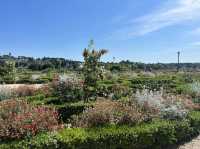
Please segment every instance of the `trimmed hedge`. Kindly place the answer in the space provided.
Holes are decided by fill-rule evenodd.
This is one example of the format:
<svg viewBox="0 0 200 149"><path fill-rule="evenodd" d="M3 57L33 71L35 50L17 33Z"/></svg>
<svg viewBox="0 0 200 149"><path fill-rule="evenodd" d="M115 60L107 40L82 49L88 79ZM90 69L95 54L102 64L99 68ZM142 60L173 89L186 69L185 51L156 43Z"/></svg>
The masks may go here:
<svg viewBox="0 0 200 149"><path fill-rule="evenodd" d="M60 116L60 120L64 122L68 122L66 121L70 119L72 115L77 115L83 112L87 107L92 106L92 104L88 103L90 104L81 102L80 103L76 104L78 103L70 103L72 104L68 103L63 105L53 105L57 110Z"/></svg>
<svg viewBox="0 0 200 149"><path fill-rule="evenodd" d="M26 97L26 100L31 103L37 105L44 105L56 108L60 116L60 120L64 122L66 122L70 119L72 115L77 115L81 113L88 107L92 106L93 103L84 103L83 101L72 103L67 103L69 102L63 103L61 103L59 99L56 98L58 97L53 97L45 98L45 96L41 94L42 95L38 94L40 95Z"/></svg>
<svg viewBox="0 0 200 149"><path fill-rule="evenodd" d="M186 141L186 139L189 139L195 135L199 134L200 128L200 112L191 112L186 120L180 121L175 121L157 120L147 124L143 124L138 126L133 127L123 126L111 126L95 128L86 129L82 128L64 129L59 131L55 133L41 134L33 138L20 141L10 142L1 144L0 147L2 149L19 149L17 148L26 149L30 149L34 148L41 149L57 149L55 148L64 149L125 149L141 149L152 148L157 149L166 148L167 146L175 144L179 142Z"/></svg>
<svg viewBox="0 0 200 149"><path fill-rule="evenodd" d="M175 80L168 78L169 79L157 78L143 77L145 78L136 78L131 80L131 88L133 88L135 90L139 89L143 89L144 87L144 85L147 89L152 90L160 90L161 87L165 87L163 88L169 91L174 91L177 86L177 82Z"/></svg>

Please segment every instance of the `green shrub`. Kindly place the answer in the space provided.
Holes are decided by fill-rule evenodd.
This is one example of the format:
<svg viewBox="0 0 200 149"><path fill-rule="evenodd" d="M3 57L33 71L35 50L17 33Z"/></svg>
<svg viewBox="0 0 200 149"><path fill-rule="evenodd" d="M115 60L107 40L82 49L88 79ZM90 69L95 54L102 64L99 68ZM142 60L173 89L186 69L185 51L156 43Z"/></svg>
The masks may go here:
<svg viewBox="0 0 200 149"><path fill-rule="evenodd" d="M47 106L56 108L59 114L60 121L66 122L70 119L72 115L76 115L81 113L88 107L92 106L92 103L85 103L81 101L80 102L72 103L64 103L64 104L56 97L51 97L45 98L45 95L41 94L39 94L35 96L26 97L26 100L32 104L37 105L45 105Z"/></svg>
<svg viewBox="0 0 200 149"><path fill-rule="evenodd" d="M166 91L170 92L174 92L177 85L176 81L172 79L159 78L143 77L145 78L141 77L143 78L136 78L131 80L131 87L135 90L140 89L140 90L144 89L155 90L160 90L161 87L163 87Z"/></svg>
<svg viewBox="0 0 200 149"><path fill-rule="evenodd" d="M40 94L33 96L29 96L26 98L28 102L41 101L45 99L45 95L41 94Z"/></svg>
<svg viewBox="0 0 200 149"><path fill-rule="evenodd" d="M20 148L25 149L35 148L40 149L47 149L45 148L54 149L58 148L61 149L96 149L115 149L119 148L126 149L147 149L151 148L156 149L166 148L166 147L186 140L191 138L195 133L199 133L200 127L200 112L191 112L186 120L180 121L176 121L156 120L150 123L142 124L134 127L124 126L116 126L112 125L105 127L92 128L88 129L80 128L75 128L65 129L61 130L56 133L41 134L31 139L21 140L23 141L18 141L3 143L0 146L0 148L5 149L16 149Z"/></svg>
<svg viewBox="0 0 200 149"><path fill-rule="evenodd" d="M190 113L189 116L188 116L192 127L195 129L197 129L195 130L199 132L200 130L200 112L194 111Z"/></svg>
<svg viewBox="0 0 200 149"><path fill-rule="evenodd" d="M194 129L190 123L190 121L186 119L187 120L184 120L180 123L179 121L175 122L175 137L179 139L176 141L180 142L183 141L187 141L189 138L190 140L193 135L194 137Z"/></svg>
<svg viewBox="0 0 200 149"><path fill-rule="evenodd" d="M54 105L53 108L54 106L57 110L59 114L60 118L61 121L66 122L70 119L72 115L77 115L81 113L88 107L92 106L92 104L88 103L78 102L80 103L77 103L73 104L75 103L70 104L70 103L62 105Z"/></svg>

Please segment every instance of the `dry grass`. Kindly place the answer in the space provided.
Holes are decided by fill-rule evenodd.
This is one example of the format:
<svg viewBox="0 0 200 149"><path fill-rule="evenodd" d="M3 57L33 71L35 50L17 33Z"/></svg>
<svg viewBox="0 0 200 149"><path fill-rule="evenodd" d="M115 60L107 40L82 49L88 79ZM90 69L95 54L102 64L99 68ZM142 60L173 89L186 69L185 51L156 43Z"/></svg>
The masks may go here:
<svg viewBox="0 0 200 149"><path fill-rule="evenodd" d="M2 100L9 99L15 97L28 96L32 95L44 85L38 84L31 85L21 84L7 84L5 85L0 85L0 101Z"/></svg>

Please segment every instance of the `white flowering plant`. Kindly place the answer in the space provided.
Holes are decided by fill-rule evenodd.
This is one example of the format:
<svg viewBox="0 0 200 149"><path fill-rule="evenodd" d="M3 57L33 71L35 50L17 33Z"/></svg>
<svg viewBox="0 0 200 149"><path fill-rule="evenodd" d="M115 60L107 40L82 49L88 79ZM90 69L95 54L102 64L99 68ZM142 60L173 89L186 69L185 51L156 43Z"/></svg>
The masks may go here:
<svg viewBox="0 0 200 149"><path fill-rule="evenodd" d="M162 89L159 91L150 91L146 89L145 89L141 91L137 91L135 95L134 96L134 101L136 101L140 107L147 107L152 109L156 109L158 116L165 119L182 119L186 117L189 111L185 108L183 100L181 100L178 96L172 95L168 95L164 93L163 89Z"/></svg>

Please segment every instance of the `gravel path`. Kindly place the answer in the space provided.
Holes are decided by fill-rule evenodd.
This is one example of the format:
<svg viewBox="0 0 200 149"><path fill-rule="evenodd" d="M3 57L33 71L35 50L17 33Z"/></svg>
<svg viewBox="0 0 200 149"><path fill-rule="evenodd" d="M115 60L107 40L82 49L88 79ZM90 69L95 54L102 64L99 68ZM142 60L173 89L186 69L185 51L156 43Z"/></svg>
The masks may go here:
<svg viewBox="0 0 200 149"><path fill-rule="evenodd" d="M200 149L200 136L187 143L183 145L182 145L176 149Z"/></svg>

